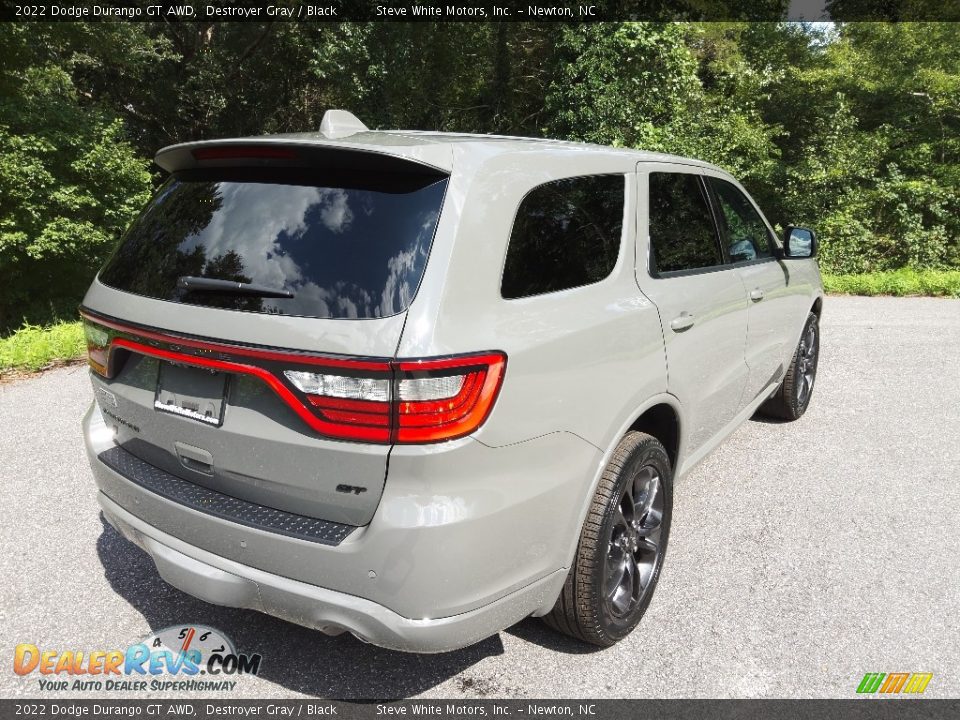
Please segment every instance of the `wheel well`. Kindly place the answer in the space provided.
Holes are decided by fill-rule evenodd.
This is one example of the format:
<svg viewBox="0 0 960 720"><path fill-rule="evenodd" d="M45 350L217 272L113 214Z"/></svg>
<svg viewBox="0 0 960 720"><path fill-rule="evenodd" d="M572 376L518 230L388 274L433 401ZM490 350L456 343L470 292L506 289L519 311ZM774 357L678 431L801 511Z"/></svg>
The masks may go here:
<svg viewBox="0 0 960 720"><path fill-rule="evenodd" d="M667 404L663 403L654 406L645 411L631 426L630 430L646 433L658 439L666 449L672 465L675 469L679 450L680 428L679 419L674 408Z"/></svg>
<svg viewBox="0 0 960 720"><path fill-rule="evenodd" d="M818 297L812 306L811 311L819 318L821 317L822 305L822 298Z"/></svg>

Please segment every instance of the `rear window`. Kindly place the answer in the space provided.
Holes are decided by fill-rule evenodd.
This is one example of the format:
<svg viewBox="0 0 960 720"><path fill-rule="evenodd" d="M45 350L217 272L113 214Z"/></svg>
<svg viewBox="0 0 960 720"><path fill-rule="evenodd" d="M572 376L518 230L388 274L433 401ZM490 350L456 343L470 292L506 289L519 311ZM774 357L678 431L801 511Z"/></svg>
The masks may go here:
<svg viewBox="0 0 960 720"><path fill-rule="evenodd" d="M305 171L221 170L178 172L164 184L124 236L119 247L100 273L100 281L113 288L167 301L245 311L326 318L374 318L395 315L408 307L421 281L442 205L447 182L445 177L391 173L358 176L343 172L324 174ZM261 290L239 294L196 283L185 290L182 278L205 278L249 284ZM265 289L293 297L264 297L257 293Z"/></svg>
<svg viewBox="0 0 960 720"><path fill-rule="evenodd" d="M502 298L514 299L564 290L596 283L610 275L619 255L624 214L625 180L624 175L603 175L562 179L536 187L522 200L516 216L507 251L501 285Z"/></svg>

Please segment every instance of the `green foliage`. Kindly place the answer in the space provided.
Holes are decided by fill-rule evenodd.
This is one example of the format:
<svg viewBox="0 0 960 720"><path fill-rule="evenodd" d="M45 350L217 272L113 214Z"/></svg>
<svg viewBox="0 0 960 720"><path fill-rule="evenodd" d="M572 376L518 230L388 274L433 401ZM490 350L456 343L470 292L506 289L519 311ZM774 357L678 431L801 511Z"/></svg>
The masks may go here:
<svg viewBox="0 0 960 720"><path fill-rule="evenodd" d="M6 281L0 285L0 328L15 326L25 318L45 317L51 310L68 303L76 303L115 239L148 197L150 179L146 164L125 140L122 122L94 105L82 102L68 71L70 64L52 50L47 57L34 57L31 64L25 63L32 36L29 27L5 24L1 27L3 54L0 105L0 273Z"/></svg>
<svg viewBox="0 0 960 720"><path fill-rule="evenodd" d="M59 323L46 327L42 327L26 324L7 337L0 338L0 373L7 371L36 371L57 363L73 360L83 356L86 350L86 345L82 324L76 321Z"/></svg>
<svg viewBox="0 0 960 720"><path fill-rule="evenodd" d="M960 265L960 27L950 23L853 23L840 26L838 35L813 56L813 60L795 74L794 101L811 119L797 125L784 149L786 184L782 212L790 222L813 225L820 233L822 252L821 265L830 272L858 273L901 268L940 268Z"/></svg>
<svg viewBox="0 0 960 720"><path fill-rule="evenodd" d="M901 296L924 295L960 298L960 270L916 270L905 268L897 270L872 273L841 275L823 274L824 289L829 293L860 295L888 295Z"/></svg>
<svg viewBox="0 0 960 720"><path fill-rule="evenodd" d="M314 130L328 107L348 107L372 127L394 127L558 137L695 156L728 168L745 183L773 223L810 225L821 240L821 265L827 273L865 273L903 268L940 269L960 267L960 23L845 23L825 31L789 23L628 23L569 25L558 23L155 23L0 24L0 278L0 329L71 315L88 281L161 174L150 176L148 160L163 145L203 138Z"/></svg>

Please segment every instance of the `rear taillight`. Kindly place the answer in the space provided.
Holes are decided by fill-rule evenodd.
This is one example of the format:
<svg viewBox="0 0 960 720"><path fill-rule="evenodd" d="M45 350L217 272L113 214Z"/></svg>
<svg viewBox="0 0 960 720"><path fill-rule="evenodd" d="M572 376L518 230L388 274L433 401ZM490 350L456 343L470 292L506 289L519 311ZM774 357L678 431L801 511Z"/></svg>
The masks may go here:
<svg viewBox="0 0 960 720"><path fill-rule="evenodd" d="M296 352L217 343L128 326L84 313L89 364L96 373L110 379L122 366L116 351L130 352L172 362L256 377L263 381L317 433L326 437L363 442L417 444L450 440L475 432L489 416L503 380L507 356L499 352L410 360L397 360L318 356Z"/></svg>
<svg viewBox="0 0 960 720"><path fill-rule="evenodd" d="M487 417L495 399L503 376L505 357L501 352L445 358L390 362L390 376L373 376L368 372L357 376L345 374L346 368L339 368L331 372L286 370L283 375L302 393L312 409L326 421L339 426L338 438L370 440L370 435L387 434L394 443L426 443L453 439L474 432Z"/></svg>
<svg viewBox="0 0 960 720"><path fill-rule="evenodd" d="M388 363L384 363L383 374L378 377L358 377L346 374L348 367L333 369L323 372L285 370L283 374L304 396L311 410L330 425L325 434L343 439L379 442L389 442L391 438L391 371Z"/></svg>
<svg viewBox="0 0 960 720"><path fill-rule="evenodd" d="M93 370L103 376L108 376L108 371L110 336L106 329L88 322L84 322L84 332L87 346L88 358L88 363Z"/></svg>
<svg viewBox="0 0 960 720"><path fill-rule="evenodd" d="M473 433L484 421L492 408L503 379L506 357L501 352L450 358L396 362L395 391L397 419L396 443L421 443L447 440Z"/></svg>

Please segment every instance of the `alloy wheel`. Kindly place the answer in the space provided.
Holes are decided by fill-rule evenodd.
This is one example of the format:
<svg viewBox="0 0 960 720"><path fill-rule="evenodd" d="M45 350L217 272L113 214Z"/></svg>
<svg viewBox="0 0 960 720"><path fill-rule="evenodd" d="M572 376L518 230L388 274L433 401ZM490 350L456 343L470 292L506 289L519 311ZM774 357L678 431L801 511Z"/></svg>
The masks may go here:
<svg viewBox="0 0 960 720"><path fill-rule="evenodd" d="M816 327L814 323L809 323L800 344L798 355L798 380L796 384L797 402L802 407L809 398L814 383L817 363L818 341Z"/></svg>
<svg viewBox="0 0 960 720"><path fill-rule="evenodd" d="M661 539L664 503L661 478L654 467L647 465L642 468L632 481L628 482L621 495L612 527L605 567L603 589L605 598L614 616L623 617L632 613L639 604L652 584L651 580L661 555Z"/></svg>

